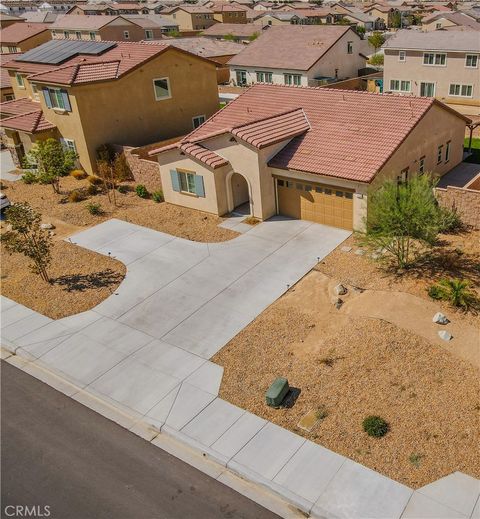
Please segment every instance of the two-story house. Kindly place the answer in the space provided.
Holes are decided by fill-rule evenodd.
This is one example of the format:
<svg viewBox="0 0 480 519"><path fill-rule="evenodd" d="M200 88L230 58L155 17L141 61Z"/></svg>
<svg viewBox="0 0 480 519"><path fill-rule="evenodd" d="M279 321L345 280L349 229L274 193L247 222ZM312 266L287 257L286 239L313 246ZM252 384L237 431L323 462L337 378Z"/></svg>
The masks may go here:
<svg viewBox="0 0 480 519"><path fill-rule="evenodd" d="M25 52L46 42L51 39L50 31L46 24L30 23L16 23L9 26L2 30L1 35L1 53L8 53Z"/></svg>
<svg viewBox="0 0 480 519"><path fill-rule="evenodd" d="M347 229L364 230L370 192L387 179L403 183L414 175L429 172L441 177L462 161L465 129L469 119L433 98L407 97L346 90L270 85L255 85L218 112L203 125L176 143L153 150L149 154L158 157L165 201L220 215L227 214L242 205L255 218L266 219L277 214Z"/></svg>
<svg viewBox="0 0 480 519"><path fill-rule="evenodd" d="M213 10L203 6L197 5L181 5L175 7L164 9L161 15L170 18L178 24L180 32L187 33L191 33L195 31L203 31L218 22L215 19Z"/></svg>
<svg viewBox="0 0 480 519"><path fill-rule="evenodd" d="M214 11L214 18L217 22L222 23L239 23L243 24L247 23L247 9L239 5L222 3L215 3L209 7Z"/></svg>
<svg viewBox="0 0 480 519"><path fill-rule="evenodd" d="M156 16L154 20L149 19L148 16L129 18L125 16L119 16L73 15L69 15L58 16L56 21L50 25L52 39L69 39L103 41L139 41L146 40L161 39L162 35L179 28L173 21Z"/></svg>
<svg viewBox="0 0 480 519"><path fill-rule="evenodd" d="M111 16L115 15L138 14L142 14L142 5L135 3L122 2L120 3L88 3L84 5L75 5L65 14L90 15L104 15Z"/></svg>
<svg viewBox="0 0 480 519"><path fill-rule="evenodd" d="M268 83L301 86L317 86L326 81L334 81L358 76L358 71L365 66L366 58L362 51L365 43L350 26L340 25L290 25L288 26L272 26L242 51L228 62L231 70L231 82L239 86L245 86L257 83Z"/></svg>
<svg viewBox="0 0 480 519"><path fill-rule="evenodd" d="M423 18L422 21L422 30L428 32L438 30L473 30L480 31L480 24L476 18L467 14L467 13L457 11L455 12L450 12L435 12L430 15Z"/></svg>
<svg viewBox="0 0 480 519"><path fill-rule="evenodd" d="M139 146L182 135L198 126L218 109L218 95L215 63L211 61L165 43L138 43L53 40L12 60L3 66L9 71L16 100L0 104L1 122L8 139L8 144L18 162L37 140L53 137L62 141L64 145L76 151L82 168L89 173L96 170L96 150L105 143Z"/></svg>
<svg viewBox="0 0 480 519"><path fill-rule="evenodd" d="M398 32L383 45L384 55L384 91L412 95L435 97L464 113L473 115L480 113L480 37L477 31L445 31L421 32L404 30Z"/></svg>

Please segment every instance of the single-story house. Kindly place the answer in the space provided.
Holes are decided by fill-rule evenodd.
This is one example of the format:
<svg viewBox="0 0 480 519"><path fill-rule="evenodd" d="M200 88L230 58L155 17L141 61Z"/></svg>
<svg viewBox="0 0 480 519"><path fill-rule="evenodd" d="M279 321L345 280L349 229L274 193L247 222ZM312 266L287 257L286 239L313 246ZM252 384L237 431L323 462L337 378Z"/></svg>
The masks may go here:
<svg viewBox="0 0 480 519"><path fill-rule="evenodd" d="M176 143L150 151L151 156L157 155L164 196L167 202L220 215L228 214L238 207L246 205L248 213L263 220L278 214L347 229L363 230L367 213L369 189L388 179L404 182L417 173L430 172L441 177L462 161L465 127L470 120L433 98L422 98L323 88L304 88L273 85L255 85L231 102L191 133Z"/></svg>

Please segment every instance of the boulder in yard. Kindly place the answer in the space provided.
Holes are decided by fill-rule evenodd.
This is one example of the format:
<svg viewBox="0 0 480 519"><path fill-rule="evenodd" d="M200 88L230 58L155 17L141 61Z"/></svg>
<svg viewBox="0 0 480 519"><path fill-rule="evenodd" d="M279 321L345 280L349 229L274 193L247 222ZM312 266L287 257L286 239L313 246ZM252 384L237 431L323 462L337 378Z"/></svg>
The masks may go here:
<svg viewBox="0 0 480 519"><path fill-rule="evenodd" d="M338 284L338 285L334 287L334 293L339 296L341 295L345 295L347 292L348 291L346 287L341 284Z"/></svg>
<svg viewBox="0 0 480 519"><path fill-rule="evenodd" d="M43 223L40 225L41 229L48 230L54 229L56 227L51 223Z"/></svg>
<svg viewBox="0 0 480 519"><path fill-rule="evenodd" d="M446 330L441 330L437 332L439 333L438 334L441 339L447 341L447 342L451 340L454 337Z"/></svg>
<svg viewBox="0 0 480 519"><path fill-rule="evenodd" d="M337 297L333 297L332 300L331 299L333 305L339 310L343 303L343 300L341 298Z"/></svg>
<svg viewBox="0 0 480 519"><path fill-rule="evenodd" d="M433 322L437 324L445 325L449 323L450 322L448 318L443 314L441 312L437 312L434 316L433 318Z"/></svg>

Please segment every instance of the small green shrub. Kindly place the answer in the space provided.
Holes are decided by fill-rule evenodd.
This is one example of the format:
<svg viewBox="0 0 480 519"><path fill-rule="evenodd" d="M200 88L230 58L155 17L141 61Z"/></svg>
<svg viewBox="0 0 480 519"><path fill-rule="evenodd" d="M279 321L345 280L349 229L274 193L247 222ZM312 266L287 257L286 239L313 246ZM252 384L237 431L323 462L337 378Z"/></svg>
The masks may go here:
<svg viewBox="0 0 480 519"><path fill-rule="evenodd" d="M470 288L470 284L467 280L457 279L441 279L438 283L428 288L428 295L434 299L448 301L453 306L467 310L471 307L475 307L478 306L478 299L475 293Z"/></svg>
<svg viewBox="0 0 480 519"><path fill-rule="evenodd" d="M103 210L100 204L98 203L90 203L86 205L86 207L88 211L91 215L99 215L103 214Z"/></svg>
<svg viewBox="0 0 480 519"><path fill-rule="evenodd" d="M457 211L441 207L439 210L439 231L444 233L453 232L457 231L463 227L463 223Z"/></svg>
<svg viewBox="0 0 480 519"><path fill-rule="evenodd" d="M152 197L153 201L159 203L164 201L163 191L159 190L158 191L154 191L152 194Z"/></svg>
<svg viewBox="0 0 480 519"><path fill-rule="evenodd" d="M316 416L317 420L321 420L325 419L328 415L328 412L325 406L323 405L322 405L316 410L315 414L315 418Z"/></svg>
<svg viewBox="0 0 480 519"><path fill-rule="evenodd" d="M70 192L68 196L68 201L71 202L75 203L79 202L83 200L83 197L80 191L76 190L74 190Z"/></svg>
<svg viewBox="0 0 480 519"><path fill-rule="evenodd" d="M141 198L145 198L144 199L148 197L148 192L147 188L144 185L140 184L135 187L136 194Z"/></svg>
<svg viewBox="0 0 480 519"><path fill-rule="evenodd" d="M86 193L91 196L93 196L97 194L98 193L98 189L96 185L92 184L89 184L86 188Z"/></svg>
<svg viewBox="0 0 480 519"><path fill-rule="evenodd" d="M420 462L423 457L423 455L417 453L413 453L409 456L409 460L411 464L418 468L420 466Z"/></svg>
<svg viewBox="0 0 480 519"><path fill-rule="evenodd" d="M389 424L385 420L380 417L376 416L367 416L363 421L363 428L366 433L370 436L378 438L383 437L389 430Z"/></svg>
<svg viewBox="0 0 480 519"><path fill-rule="evenodd" d="M30 170L26 170L22 175L21 179L25 184L29 184L38 183L38 176L35 172Z"/></svg>
<svg viewBox="0 0 480 519"><path fill-rule="evenodd" d="M76 179L79 180L85 179L87 176L87 175L83 170L75 169L77 170L72 170L70 173L71 176Z"/></svg>
<svg viewBox="0 0 480 519"><path fill-rule="evenodd" d="M89 175L87 178L88 182L93 185L100 185L102 184L102 180L100 177L93 175Z"/></svg>
<svg viewBox="0 0 480 519"><path fill-rule="evenodd" d="M128 185L123 185L125 184L117 186L117 190L122 194L125 194L130 190Z"/></svg>

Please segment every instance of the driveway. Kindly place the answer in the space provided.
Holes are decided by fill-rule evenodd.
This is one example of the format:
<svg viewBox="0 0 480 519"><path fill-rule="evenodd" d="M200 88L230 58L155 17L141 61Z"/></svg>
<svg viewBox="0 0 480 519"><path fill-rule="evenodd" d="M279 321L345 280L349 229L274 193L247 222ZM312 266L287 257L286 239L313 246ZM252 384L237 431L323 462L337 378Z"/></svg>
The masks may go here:
<svg viewBox="0 0 480 519"><path fill-rule="evenodd" d="M142 416L148 413L151 418L163 423L166 418L160 401L181 391L201 394L193 388L205 391L203 402L213 399L218 393L223 371L221 367L208 361L221 348L323 258L349 236L350 232L304 221L278 217L258 225L231 241L213 244L193 242L122 221L113 219L72 236L69 240L83 247L117 258L127 265L127 275L115 293L91 311L55 321L3 298L2 343L68 378L79 386L107 397Z"/></svg>
<svg viewBox="0 0 480 519"><path fill-rule="evenodd" d="M218 398L223 368L207 360L346 238L349 232L303 221L274 218L257 226L231 241L213 244L195 243L117 220L111 220L73 236L72 243L121 259L127 266L127 276L113 295L89 312L54 321L2 296L2 346L21 355L7 360L38 377L42 376L39 367L60 375L60 380L48 376L48 382L78 401L96 409L134 431L144 422L190 445L246 478L267 485L306 512L316 516L388 519L430 517L470 517L478 497L478 480L457 472L415 492L407 487ZM162 438L154 433L148 438L156 445L162 446ZM220 470L215 477L228 483L228 474ZM117 411L126 413L120 419ZM78 387L66 384L65 379Z"/></svg>

